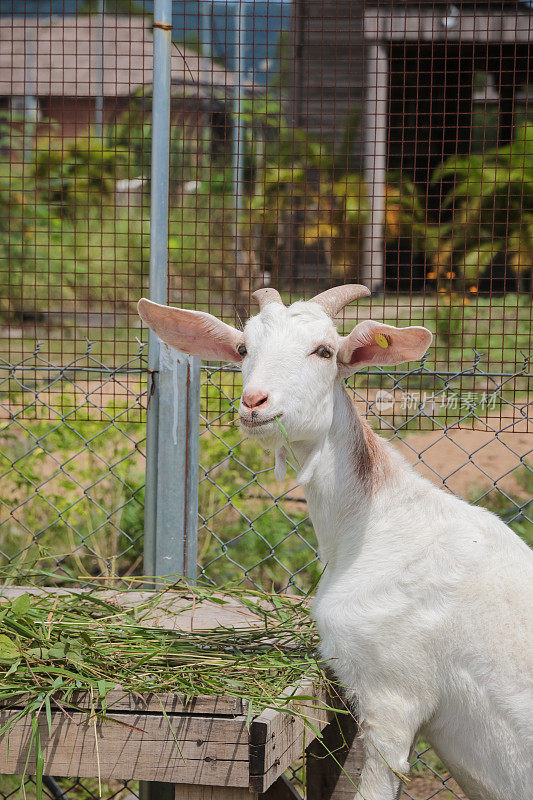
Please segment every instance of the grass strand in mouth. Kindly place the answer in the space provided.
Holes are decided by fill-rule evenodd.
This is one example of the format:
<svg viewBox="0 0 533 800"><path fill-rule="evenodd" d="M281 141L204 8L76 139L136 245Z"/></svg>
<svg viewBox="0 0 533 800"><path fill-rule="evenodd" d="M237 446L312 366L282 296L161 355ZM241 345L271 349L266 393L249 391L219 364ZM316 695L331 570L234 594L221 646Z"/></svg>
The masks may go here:
<svg viewBox="0 0 533 800"><path fill-rule="evenodd" d="M167 583L132 607L122 607L128 590L119 590L120 607L113 600L114 590L87 588L80 592L70 591L68 582L59 592L43 589L37 594L25 593L14 599L0 596L0 702L5 706L24 706L0 731L5 736L15 721L27 716L31 721L32 739L37 765L37 797L42 798L42 774L46 772L37 722L38 715L45 714L50 728L52 705L67 716L74 711L85 713L88 721L106 717L106 695L117 688L131 694L230 695L247 701L255 716L268 707L308 717L311 727L313 699L292 689L306 680L327 687L331 685L317 654L318 636L305 599L256 591L235 586L218 589L179 582L171 586ZM166 616L196 609L206 600L224 605L236 599L263 623L257 627L236 628L220 626L196 632L157 627L153 620L160 611ZM98 700L85 707L79 706L79 690ZM174 598L186 601L178 611L167 608ZM130 581L131 590L142 589L145 578ZM42 582L44 576L32 572L26 579Z"/></svg>
<svg viewBox="0 0 533 800"><path fill-rule="evenodd" d="M289 441L288 434L285 427L278 417L274 417L274 418L285 440L286 444L291 456L294 460L299 470L303 469Z"/></svg>

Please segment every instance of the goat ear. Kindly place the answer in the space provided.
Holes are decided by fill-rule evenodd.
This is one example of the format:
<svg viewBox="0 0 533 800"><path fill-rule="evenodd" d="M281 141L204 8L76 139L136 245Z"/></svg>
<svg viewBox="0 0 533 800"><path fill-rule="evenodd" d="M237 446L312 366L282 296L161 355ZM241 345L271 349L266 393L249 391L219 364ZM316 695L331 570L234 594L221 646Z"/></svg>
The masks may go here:
<svg viewBox="0 0 533 800"><path fill-rule="evenodd" d="M205 360L239 362L243 359L236 349L245 341L242 333L208 313L164 306L143 298L138 302L138 312L143 322L155 332L159 338L175 349Z"/></svg>
<svg viewBox="0 0 533 800"><path fill-rule="evenodd" d="M369 365L391 366L410 361L418 360L427 350L432 340L432 333L424 327L414 327L399 328L370 320L366 320L355 327L348 336L342 338L340 347L337 356L340 374L344 377L349 376L362 367Z"/></svg>

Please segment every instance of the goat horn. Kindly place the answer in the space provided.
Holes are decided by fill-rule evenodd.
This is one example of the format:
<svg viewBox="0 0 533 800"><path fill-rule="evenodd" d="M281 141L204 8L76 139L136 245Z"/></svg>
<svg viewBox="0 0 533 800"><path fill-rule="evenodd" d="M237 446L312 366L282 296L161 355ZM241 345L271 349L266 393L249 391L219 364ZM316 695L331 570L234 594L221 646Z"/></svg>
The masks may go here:
<svg viewBox="0 0 533 800"><path fill-rule="evenodd" d="M267 287L256 290L251 294L257 301L261 310L270 303L278 303L283 305L283 302L279 293L277 290L271 287Z"/></svg>
<svg viewBox="0 0 533 800"><path fill-rule="evenodd" d="M348 284L331 288L315 296L309 301L321 305L328 315L333 318L347 305L357 299L368 296L372 293L366 286L358 284Z"/></svg>

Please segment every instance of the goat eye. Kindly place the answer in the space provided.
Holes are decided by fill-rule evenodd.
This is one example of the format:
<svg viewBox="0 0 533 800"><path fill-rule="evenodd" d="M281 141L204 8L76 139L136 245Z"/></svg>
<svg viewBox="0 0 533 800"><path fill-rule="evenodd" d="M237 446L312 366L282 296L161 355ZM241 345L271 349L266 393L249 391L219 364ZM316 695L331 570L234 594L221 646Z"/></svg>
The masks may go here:
<svg viewBox="0 0 533 800"><path fill-rule="evenodd" d="M318 347L315 351L315 352L319 357L324 358L331 358L333 354L333 352L331 348L327 346L323 345Z"/></svg>
<svg viewBox="0 0 533 800"><path fill-rule="evenodd" d="M245 345L244 344L240 344L237 348L237 350L238 354L242 357L246 356L247 353L247 349Z"/></svg>

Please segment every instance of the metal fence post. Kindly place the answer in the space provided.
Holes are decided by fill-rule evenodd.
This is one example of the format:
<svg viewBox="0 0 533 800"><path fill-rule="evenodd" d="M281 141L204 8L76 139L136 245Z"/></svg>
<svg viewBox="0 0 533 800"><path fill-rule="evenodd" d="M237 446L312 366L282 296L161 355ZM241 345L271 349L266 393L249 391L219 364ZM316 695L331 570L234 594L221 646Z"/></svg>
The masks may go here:
<svg viewBox="0 0 533 800"><path fill-rule="evenodd" d="M246 277L247 268L243 260L243 256L241 232L241 215L243 206L244 188L244 167L245 143L243 118L243 89L245 65L245 46L244 13L245 3L241 0L235 4L234 28L234 50L233 69L235 80L233 103L232 136L233 134L232 153L233 190L235 201L235 231L234 235L235 249L235 306L237 318L244 318L246 313L247 292L243 292L242 280Z"/></svg>
<svg viewBox="0 0 533 800"><path fill-rule="evenodd" d="M184 575L191 579L196 578L196 551L198 476L198 445L200 361L164 348L154 333L150 331L149 346L149 406L147 420L147 445L144 572L148 576ZM167 303L168 267L168 237L171 57L172 0L156 0L154 10L154 56L153 79L150 258L150 299L160 303Z"/></svg>
<svg viewBox="0 0 533 800"><path fill-rule="evenodd" d="M144 555L144 574L151 577L182 575L193 581L196 577L197 545L200 367L199 360L168 349L151 330L149 336L147 439ZM168 303L168 223L169 201L171 60L172 0L156 0L154 5L152 139L150 253L150 299L163 304ZM142 800L174 800L173 784L140 782L140 796Z"/></svg>
<svg viewBox="0 0 533 800"><path fill-rule="evenodd" d="M94 129L97 136L102 138L103 134L104 108L103 85L104 77L104 26L105 20L104 16L105 12L104 4L104 0L98 0L97 7L97 15L96 36L93 46L97 59L95 108L94 113Z"/></svg>
<svg viewBox="0 0 533 800"><path fill-rule="evenodd" d="M196 578L196 544L198 488L200 361L165 347L151 331L149 345L149 405L147 421L147 445L144 572L148 576L183 575L192 580ZM156 0L154 11L154 48L152 138L150 264L150 299L160 303L167 303L170 121L172 1Z"/></svg>

